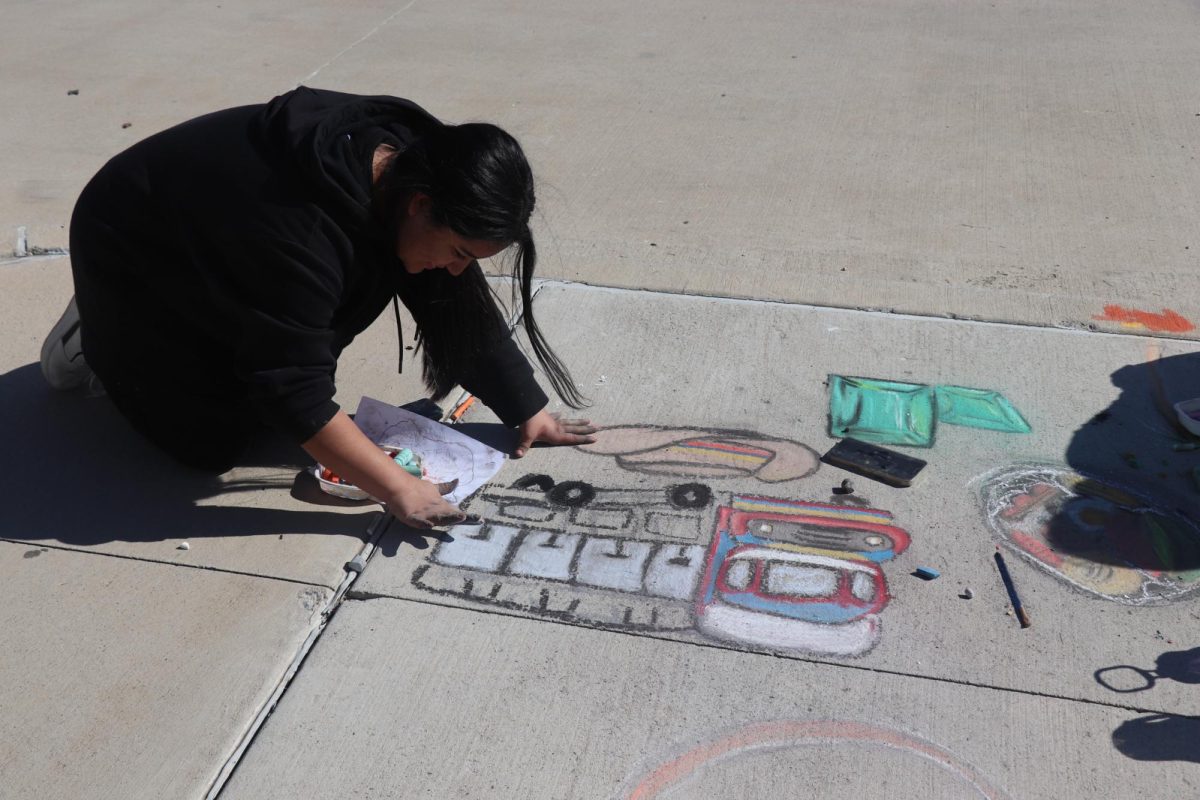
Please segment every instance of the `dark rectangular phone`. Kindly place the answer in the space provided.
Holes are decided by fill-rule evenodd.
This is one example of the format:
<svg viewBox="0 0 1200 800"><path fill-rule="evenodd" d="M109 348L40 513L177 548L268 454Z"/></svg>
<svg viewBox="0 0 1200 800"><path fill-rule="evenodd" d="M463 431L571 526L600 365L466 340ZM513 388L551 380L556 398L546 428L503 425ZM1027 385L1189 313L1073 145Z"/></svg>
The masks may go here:
<svg viewBox="0 0 1200 800"><path fill-rule="evenodd" d="M823 462L896 487L909 487L916 476L927 465L926 461L878 446L850 438L846 438L834 445L822 458Z"/></svg>

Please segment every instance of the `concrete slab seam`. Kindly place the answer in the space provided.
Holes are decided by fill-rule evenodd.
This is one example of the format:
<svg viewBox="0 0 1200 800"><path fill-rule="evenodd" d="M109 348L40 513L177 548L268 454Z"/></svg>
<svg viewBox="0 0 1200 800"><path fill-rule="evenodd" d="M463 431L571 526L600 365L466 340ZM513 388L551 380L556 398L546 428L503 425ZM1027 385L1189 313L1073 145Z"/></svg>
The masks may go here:
<svg viewBox="0 0 1200 800"><path fill-rule="evenodd" d="M256 736L288 688L314 645L335 614L351 585L361 572L361 566L369 560L392 519L391 515L383 514L376 518L368 529L368 540L352 561L347 563L344 576L325 607L321 610L318 622L310 631L276 684L275 688L241 736L238 744L222 766L205 796L205 800L216 800Z"/></svg>
<svg viewBox="0 0 1200 800"><path fill-rule="evenodd" d="M333 590L336 586L297 579L199 564L191 564L124 554L98 551L87 548L40 542L35 545L31 541L0 537L0 542L99 556L177 567L270 580L306 586L316 586Z"/></svg>
<svg viewBox="0 0 1200 800"><path fill-rule="evenodd" d="M417 0L411 0L406 5L391 14L367 33L338 53L296 84L298 86L308 82L324 69L332 64L348 52L371 37L380 29L390 23L393 18L412 7Z"/></svg>
<svg viewBox="0 0 1200 800"><path fill-rule="evenodd" d="M658 295L688 298L699 298L739 304L767 304L816 311L840 310L866 314L877 314L902 320L939 322L947 324L982 325L1023 330L1050 330L1067 334L1143 339L1149 338L1188 342L1195 342L1198 338L1155 331L1147 331L1143 333L1128 333L1098 330L1088 323L1040 324L1036 323L962 316L951 313L944 315L923 314L897 311L893 308L857 306L820 305L784 300L643 288L636 288L561 279L546 279L543 285L559 285L567 287L581 287L598 291Z"/></svg>
<svg viewBox="0 0 1200 800"><path fill-rule="evenodd" d="M482 614L491 614L541 623L586 629L609 634L649 639L684 646L698 647L731 655L750 656L802 662L820 666L855 670L875 674L915 679L1027 696L1058 700L1145 714L1165 715L1175 718L1200 720L1200 716L1178 714L1157 709L1038 691L1019 689L966 680L913 673L849 663L826 661L814 658L759 651L741 650L706 642L681 640L644 631L636 632L621 630L585 622L532 617L493 606L476 608L422 599L390 595L374 592L352 591L347 593L345 599L351 601L388 600L413 603Z"/></svg>

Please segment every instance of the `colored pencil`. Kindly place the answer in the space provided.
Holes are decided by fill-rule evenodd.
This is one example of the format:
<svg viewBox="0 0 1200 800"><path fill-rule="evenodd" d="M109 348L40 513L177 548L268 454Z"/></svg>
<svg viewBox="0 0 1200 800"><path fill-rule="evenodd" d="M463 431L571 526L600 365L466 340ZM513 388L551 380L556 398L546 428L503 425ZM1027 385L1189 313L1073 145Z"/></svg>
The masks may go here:
<svg viewBox="0 0 1200 800"><path fill-rule="evenodd" d="M997 549L994 557L1014 610L1020 622L1022 628L1030 627L1031 623L1018 595L1005 561L1001 552Z"/></svg>

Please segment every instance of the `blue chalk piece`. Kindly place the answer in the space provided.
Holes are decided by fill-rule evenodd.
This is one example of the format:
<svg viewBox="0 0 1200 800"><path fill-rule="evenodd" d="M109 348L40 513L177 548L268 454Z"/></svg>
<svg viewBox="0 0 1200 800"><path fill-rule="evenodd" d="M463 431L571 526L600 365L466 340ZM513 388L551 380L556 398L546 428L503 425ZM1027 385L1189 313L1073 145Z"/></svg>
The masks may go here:
<svg viewBox="0 0 1200 800"><path fill-rule="evenodd" d="M940 573L938 571L928 567L919 567L913 571L916 576L926 580L932 580L940 577Z"/></svg>

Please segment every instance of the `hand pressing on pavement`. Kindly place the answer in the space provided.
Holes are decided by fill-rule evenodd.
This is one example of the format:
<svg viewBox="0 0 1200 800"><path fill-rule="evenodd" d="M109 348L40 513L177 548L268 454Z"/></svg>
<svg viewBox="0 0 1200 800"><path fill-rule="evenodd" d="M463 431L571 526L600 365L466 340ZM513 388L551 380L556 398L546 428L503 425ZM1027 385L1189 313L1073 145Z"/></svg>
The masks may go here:
<svg viewBox="0 0 1200 800"><path fill-rule="evenodd" d="M409 474L376 444L366 437L343 411L339 411L317 434L303 444L304 449L317 461L374 498L383 502L395 518L404 524L421 529L456 524L464 520L467 515L442 497L457 488L458 480L441 484L433 484Z"/></svg>
<svg viewBox="0 0 1200 800"><path fill-rule="evenodd" d="M467 515L454 505L446 501L442 496L453 491L459 483L457 479L447 483L435 484L424 480L414 479L405 483L404 488L388 499L386 503L388 510L398 521L413 528L424 529L440 526L453 525L463 521Z"/></svg>
<svg viewBox="0 0 1200 800"><path fill-rule="evenodd" d="M519 443L514 452L514 458L522 458L534 443L539 442L552 445L576 445L595 442L594 434L599 430L588 420L571 419L567 420L561 419L560 414L542 410L521 425L519 431Z"/></svg>

